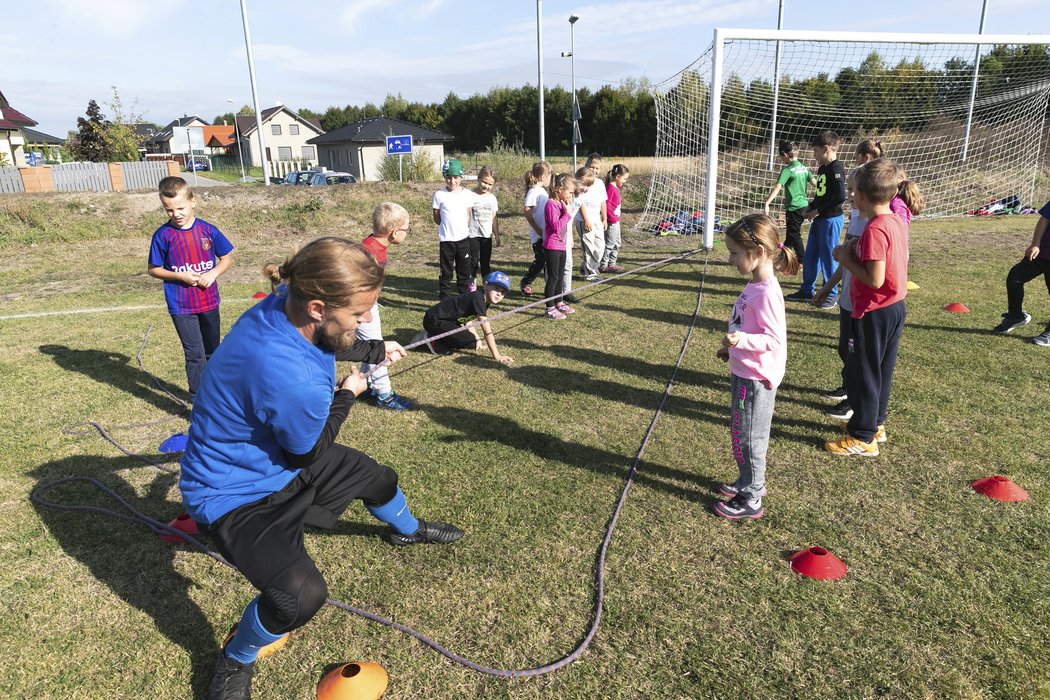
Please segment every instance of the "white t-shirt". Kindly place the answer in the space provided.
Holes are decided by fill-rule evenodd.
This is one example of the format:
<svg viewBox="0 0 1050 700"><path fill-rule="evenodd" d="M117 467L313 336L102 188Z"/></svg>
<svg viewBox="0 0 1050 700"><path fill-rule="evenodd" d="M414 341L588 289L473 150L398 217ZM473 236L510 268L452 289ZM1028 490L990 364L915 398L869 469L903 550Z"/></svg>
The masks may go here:
<svg viewBox="0 0 1050 700"><path fill-rule="evenodd" d="M548 200L549 196L545 188L537 184L528 190L525 197L524 204L524 208L532 207L531 214L536 224L542 232L545 226L545 207ZM533 227L529 225L530 242L535 243L542 240L542 233L538 235Z"/></svg>
<svg viewBox="0 0 1050 700"><path fill-rule="evenodd" d="M592 189L597 189L596 197L600 198L600 206L604 206L608 200L607 188L602 179L596 177L594 182L590 187L589 191ZM600 223L600 213L597 219ZM587 214L591 214L589 210Z"/></svg>
<svg viewBox="0 0 1050 700"><path fill-rule="evenodd" d="M474 199L474 192L461 187L454 191L444 188L435 192L432 203L432 208L440 211L440 222L438 232L439 242L453 242L465 239L469 236L469 228L470 212Z"/></svg>
<svg viewBox="0 0 1050 700"><path fill-rule="evenodd" d="M585 212L592 230L596 230L601 231L601 216L600 214L602 202L607 200L607 197L604 186L600 184L600 180L596 180L594 184L590 185L586 191L577 195L576 201ZM582 222L583 218L582 215L577 213L574 219Z"/></svg>
<svg viewBox="0 0 1050 700"><path fill-rule="evenodd" d="M496 197L491 191L484 194L479 194L472 191L473 197L472 215L470 222L470 237L492 238L493 232L493 222L498 211L498 201Z"/></svg>

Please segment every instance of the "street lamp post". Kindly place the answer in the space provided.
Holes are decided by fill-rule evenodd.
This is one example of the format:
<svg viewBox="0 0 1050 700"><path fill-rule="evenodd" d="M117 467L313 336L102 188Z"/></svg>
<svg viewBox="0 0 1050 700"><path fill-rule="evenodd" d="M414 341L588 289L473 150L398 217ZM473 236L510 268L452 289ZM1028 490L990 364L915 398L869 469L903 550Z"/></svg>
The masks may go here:
<svg viewBox="0 0 1050 700"><path fill-rule="evenodd" d="M538 108L539 130L539 156L540 160L545 160L545 135L544 112L544 99L542 41L542 0L537 0L536 4L537 14L537 57L538 79Z"/></svg>
<svg viewBox="0 0 1050 700"><path fill-rule="evenodd" d="M575 173L577 169L577 145L580 141L579 134L578 123L580 115L580 111L578 107L575 86L575 65L574 42L574 25L578 21L579 17L575 15L571 15L568 20L570 24L570 52L561 52L561 56L570 58L571 66L572 122L573 128L572 139L573 161L573 172Z"/></svg>
<svg viewBox="0 0 1050 700"><path fill-rule="evenodd" d="M235 135L240 166L241 174L241 182L247 182L247 179L244 168L243 161L242 147L240 139L236 112L233 118L235 129ZM233 100L227 97L226 101L232 105L235 104Z"/></svg>

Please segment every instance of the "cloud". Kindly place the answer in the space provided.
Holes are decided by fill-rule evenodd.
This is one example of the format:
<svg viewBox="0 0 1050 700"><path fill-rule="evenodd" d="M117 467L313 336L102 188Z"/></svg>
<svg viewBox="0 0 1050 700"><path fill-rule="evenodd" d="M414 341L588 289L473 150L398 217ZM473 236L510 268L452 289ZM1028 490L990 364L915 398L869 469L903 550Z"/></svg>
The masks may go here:
<svg viewBox="0 0 1050 700"><path fill-rule="evenodd" d="M377 9L383 8L387 8L392 4L387 0L355 0L347 4L340 14L338 19L338 23L341 29L346 32L354 32L360 28L359 18L363 15Z"/></svg>
<svg viewBox="0 0 1050 700"><path fill-rule="evenodd" d="M48 0L54 7L55 16L61 19L63 24L79 26L89 33L94 32L107 37L132 38L139 38L144 31L159 24L166 24L166 17L171 11L158 4L143 2L139 0Z"/></svg>

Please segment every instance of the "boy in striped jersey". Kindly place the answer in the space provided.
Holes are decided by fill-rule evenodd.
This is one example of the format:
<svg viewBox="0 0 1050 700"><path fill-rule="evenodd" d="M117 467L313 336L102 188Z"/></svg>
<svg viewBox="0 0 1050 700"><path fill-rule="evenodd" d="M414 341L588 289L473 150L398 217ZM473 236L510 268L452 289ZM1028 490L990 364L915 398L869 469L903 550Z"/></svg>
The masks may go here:
<svg viewBox="0 0 1050 700"><path fill-rule="evenodd" d="M218 228L194 216L195 198L182 177L165 177L159 184L159 194L162 206L170 220L153 233L148 260L148 274L163 281L166 304L183 347L190 400L194 400L201 376L208 360L220 343L219 299L217 278L231 266L233 246Z"/></svg>

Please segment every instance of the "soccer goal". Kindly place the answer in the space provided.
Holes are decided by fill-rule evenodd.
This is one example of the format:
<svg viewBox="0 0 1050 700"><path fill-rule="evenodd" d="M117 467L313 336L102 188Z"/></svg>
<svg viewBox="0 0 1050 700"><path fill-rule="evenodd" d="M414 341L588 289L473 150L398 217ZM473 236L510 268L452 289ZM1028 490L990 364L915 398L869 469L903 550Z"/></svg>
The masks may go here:
<svg viewBox="0 0 1050 700"><path fill-rule="evenodd" d="M940 35L716 29L712 46L686 69L655 87L658 135L653 177L647 206L635 229L651 233L703 233L705 247L711 247L717 222L726 224L749 212L760 211L781 167L777 145L782 138L800 143L800 160L815 169L808 142L819 130L832 129L843 138L838 156L851 168L857 143L866 138L878 139L889 157L901 164L922 190L926 200L925 217L960 216L994 200L1035 204L1037 182L1049 183L1047 156L1047 119L1050 100L1050 35ZM772 203L771 214L782 213L783 197Z"/></svg>

